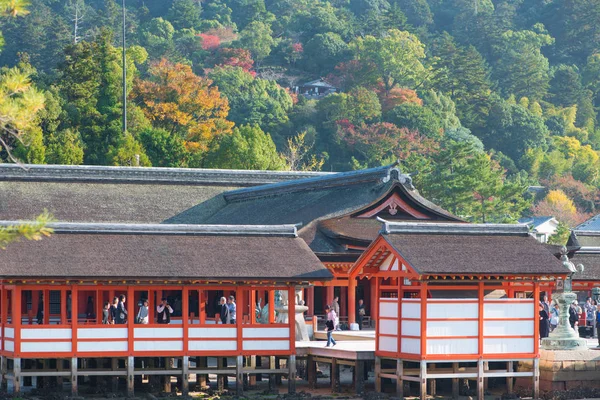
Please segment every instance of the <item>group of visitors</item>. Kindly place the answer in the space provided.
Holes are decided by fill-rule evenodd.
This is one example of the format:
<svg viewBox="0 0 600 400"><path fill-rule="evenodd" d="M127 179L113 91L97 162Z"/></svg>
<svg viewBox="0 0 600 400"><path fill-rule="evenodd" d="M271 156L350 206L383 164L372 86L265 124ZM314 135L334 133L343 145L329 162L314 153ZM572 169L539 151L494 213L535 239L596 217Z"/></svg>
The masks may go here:
<svg viewBox="0 0 600 400"><path fill-rule="evenodd" d="M600 329L600 305L590 297L588 297L582 308L576 299L573 301L569 308L569 323L572 329L579 332L579 322L582 316L586 327L592 327L595 325L597 329ZM554 302L550 303L545 295L539 304L540 338L542 339L549 336L549 333L556 329L558 325L560 311L558 303ZM600 347L600 335L598 335L599 345Z"/></svg>
<svg viewBox="0 0 600 400"><path fill-rule="evenodd" d="M102 324L127 324L128 320L128 312L125 304L126 300L126 296L124 294L113 298L112 304L108 302L104 303L102 315ZM174 310L168 302L167 298L163 297L160 304L156 307L157 313L157 324L170 324L171 320L171 316L174 312ZM142 299L138 312L135 318L135 324L149 324L149 319L150 315L149 308L149 301L146 299Z"/></svg>
<svg viewBox="0 0 600 400"><path fill-rule="evenodd" d="M336 341L333 337L333 331L337 331L341 330L339 322L339 297L335 296L331 305L332 306L326 305L325 307L326 319L327 343L326 347L332 347L336 345ZM366 315L366 310L363 299L359 299L358 303L357 314L357 318L359 330L362 330L362 324L363 320Z"/></svg>
<svg viewBox="0 0 600 400"><path fill-rule="evenodd" d="M236 305L234 296L229 296L229 298L221 297L219 304L219 312L218 316L219 320L222 324L236 324Z"/></svg>

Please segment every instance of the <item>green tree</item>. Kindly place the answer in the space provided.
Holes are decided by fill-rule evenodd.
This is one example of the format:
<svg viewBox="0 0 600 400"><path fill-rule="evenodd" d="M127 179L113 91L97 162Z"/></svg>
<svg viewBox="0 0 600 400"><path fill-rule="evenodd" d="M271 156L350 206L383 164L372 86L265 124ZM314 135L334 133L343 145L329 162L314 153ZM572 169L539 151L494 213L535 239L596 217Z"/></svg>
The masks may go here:
<svg viewBox="0 0 600 400"><path fill-rule="evenodd" d="M174 37L175 31L174 27L170 22L159 17L160 18L154 18L146 23L141 28L141 44L148 50L150 57L154 59L162 57L166 55L172 55L175 49Z"/></svg>
<svg viewBox="0 0 600 400"><path fill-rule="evenodd" d="M494 75L498 81L503 91L507 95L513 94L518 98L527 97L531 100L539 100L543 98L548 90L550 78L549 61L541 52L541 48L553 44L554 40L541 24L536 24L533 30L514 31L510 30L502 34L502 39L497 49L497 61L495 67Z"/></svg>
<svg viewBox="0 0 600 400"><path fill-rule="evenodd" d="M349 45L353 51L356 59L369 64L377 71L387 93L396 86L415 88L421 85L427 77L429 71L422 63L425 57L424 46L415 35L408 32L392 29L379 39L373 36L358 37Z"/></svg>
<svg viewBox="0 0 600 400"><path fill-rule="evenodd" d="M554 70L554 75L550 83L550 89L549 93L551 102L556 105L565 107L574 105L578 103L583 94L583 87L577 66L573 65L560 65Z"/></svg>
<svg viewBox="0 0 600 400"><path fill-rule="evenodd" d="M160 167L188 167L187 163L188 153L184 143L180 136L172 134L164 129L156 128L148 128L143 130L139 133L138 138L153 166Z"/></svg>
<svg viewBox="0 0 600 400"><path fill-rule="evenodd" d="M273 47L275 46L276 42L272 35L274 35L269 24L259 21L253 21L240 32L240 45L251 52L254 60L258 63L262 62L270 54Z"/></svg>
<svg viewBox="0 0 600 400"><path fill-rule="evenodd" d="M121 136L114 146L110 148L106 158L111 165L120 166L151 166L150 161L140 143L130 134L126 133L125 135Z"/></svg>
<svg viewBox="0 0 600 400"><path fill-rule="evenodd" d="M210 149L206 157L204 166L210 168L252 169L253 170L281 170L285 169L285 163L283 158L277 153L275 145L269 134L262 131L258 125L243 125L238 128L234 128L233 134L222 138Z"/></svg>
<svg viewBox="0 0 600 400"><path fill-rule="evenodd" d="M271 130L288 121L287 113L292 107L293 103L289 94L274 81L254 77L250 72L245 71L240 67L227 67L216 67L209 75L222 94L229 100L230 111L229 119L239 125L248 124L258 124L263 130Z"/></svg>
<svg viewBox="0 0 600 400"><path fill-rule="evenodd" d="M336 64L344 60L349 54L347 45L338 34L330 32L322 34L318 34L314 36L308 41L304 47L304 57L306 69L321 74L333 70Z"/></svg>
<svg viewBox="0 0 600 400"><path fill-rule="evenodd" d="M49 135L46 140L46 161L50 164L79 165L83 163L84 153L83 145L79 133L70 129L66 129Z"/></svg>
<svg viewBox="0 0 600 400"><path fill-rule="evenodd" d="M201 11L200 4L195 2L192 0L174 0L172 5L168 12L167 17L175 29L179 30L189 28L199 28L201 21Z"/></svg>
<svg viewBox="0 0 600 400"><path fill-rule="evenodd" d="M429 108L417 105L413 103L405 103L397 106L384 115L385 120L394 124L401 128L406 128L412 131L417 131L427 137L437 139L441 139L444 127L441 119Z"/></svg>

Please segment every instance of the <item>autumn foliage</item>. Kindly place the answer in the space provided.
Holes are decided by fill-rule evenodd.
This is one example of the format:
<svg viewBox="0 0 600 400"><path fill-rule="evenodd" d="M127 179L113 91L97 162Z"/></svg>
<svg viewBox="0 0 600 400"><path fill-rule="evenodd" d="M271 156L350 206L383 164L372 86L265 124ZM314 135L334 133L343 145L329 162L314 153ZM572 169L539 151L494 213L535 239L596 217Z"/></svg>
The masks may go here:
<svg viewBox="0 0 600 400"><path fill-rule="evenodd" d="M422 106L423 102L418 96L415 90L410 89L406 88L397 87L390 90L387 94L384 87L382 84L378 86L377 92L381 105L383 113L392 109L398 105L405 103L410 103Z"/></svg>
<svg viewBox="0 0 600 400"><path fill-rule="evenodd" d="M207 150L209 142L216 136L230 133L234 123L226 120L229 110L228 102L212 84L211 80L194 75L190 66L177 63L171 63L166 58L152 64L149 70L150 80L137 80L134 88L133 95L141 106L147 118L152 121L154 126L178 134L185 140L185 144L188 150L194 152L203 152Z"/></svg>
<svg viewBox="0 0 600 400"><path fill-rule="evenodd" d="M573 227L587 220L591 215L579 212L578 212L572 200L561 190L550 190L545 198L533 208L534 215L541 216L553 216L558 220L566 224L571 227Z"/></svg>
<svg viewBox="0 0 600 400"><path fill-rule="evenodd" d="M212 50L216 49L220 46L221 42L219 37L215 35L212 35L204 33L201 33L198 35L201 39L201 45L203 50Z"/></svg>
<svg viewBox="0 0 600 400"><path fill-rule="evenodd" d="M225 66L238 67L242 68L245 72L250 72L253 67L254 62L249 51L245 49L237 48L219 48L215 54L213 58L212 63L216 66Z"/></svg>

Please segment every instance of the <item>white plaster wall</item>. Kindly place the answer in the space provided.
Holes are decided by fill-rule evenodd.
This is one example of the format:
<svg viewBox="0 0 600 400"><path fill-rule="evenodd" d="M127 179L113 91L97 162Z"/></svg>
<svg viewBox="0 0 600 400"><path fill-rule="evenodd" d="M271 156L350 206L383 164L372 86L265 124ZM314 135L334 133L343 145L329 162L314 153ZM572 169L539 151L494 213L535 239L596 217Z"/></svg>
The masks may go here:
<svg viewBox="0 0 600 400"><path fill-rule="evenodd" d="M444 339L427 339L426 345L427 347L427 355L442 354L477 354L478 350L478 339L458 339L446 338Z"/></svg>
<svg viewBox="0 0 600 400"><path fill-rule="evenodd" d="M237 338L237 332L236 328L210 328L200 327L198 328L189 328L188 333L188 337L191 338Z"/></svg>
<svg viewBox="0 0 600 400"><path fill-rule="evenodd" d="M14 338L14 328L5 327L5 337L8 338Z"/></svg>
<svg viewBox="0 0 600 400"><path fill-rule="evenodd" d="M478 336L478 321L427 321L427 337L438 336L444 336L448 337L457 336Z"/></svg>
<svg viewBox="0 0 600 400"><path fill-rule="evenodd" d="M188 343L188 349L191 351L233 351L237 350L237 342L234 340L224 340L202 341L190 340Z"/></svg>
<svg viewBox="0 0 600 400"><path fill-rule="evenodd" d="M84 339L128 339L128 332L127 328L77 328L77 337Z"/></svg>
<svg viewBox="0 0 600 400"><path fill-rule="evenodd" d="M491 354L520 353L533 353L534 349L534 339L520 338L509 339L507 338L484 338L484 353Z"/></svg>
<svg viewBox="0 0 600 400"><path fill-rule="evenodd" d="M134 351L183 351L183 341L134 341Z"/></svg>
<svg viewBox="0 0 600 400"><path fill-rule="evenodd" d="M420 337L421 335L421 321L408 321L402 320L402 329L401 331L402 335L411 336L416 336Z"/></svg>
<svg viewBox="0 0 600 400"><path fill-rule="evenodd" d="M14 342L11 340L6 340L4 343L5 350L4 348L4 350L12 352L14 351Z"/></svg>
<svg viewBox="0 0 600 400"><path fill-rule="evenodd" d="M500 321L486 320L484 323L484 336L519 336L534 335L534 326L535 322L534 320L524 321Z"/></svg>
<svg viewBox="0 0 600 400"><path fill-rule="evenodd" d="M36 353L59 352L71 352L72 345L71 342L21 342L21 353Z"/></svg>
<svg viewBox="0 0 600 400"><path fill-rule="evenodd" d="M380 320L379 323L379 332L385 334L397 335L398 331L398 320Z"/></svg>
<svg viewBox="0 0 600 400"><path fill-rule="evenodd" d="M402 338L401 341L401 352L403 353L416 354L420 354L420 350L421 341L420 339L408 338Z"/></svg>
<svg viewBox="0 0 600 400"><path fill-rule="evenodd" d="M396 353L398 351L397 347L397 343L398 341L396 337L390 337L380 336L379 339L379 349L380 351L384 351Z"/></svg>
<svg viewBox="0 0 600 400"><path fill-rule="evenodd" d="M243 328L243 338L289 338L289 328L277 327L279 328L266 328L260 327L262 328Z"/></svg>
<svg viewBox="0 0 600 400"><path fill-rule="evenodd" d="M512 302L504 300L505 301L490 301L486 300L484 304L484 319L505 318L534 318L534 307L533 302Z"/></svg>
<svg viewBox="0 0 600 400"><path fill-rule="evenodd" d="M128 350L128 341L101 341L97 342L88 341L84 342L77 342L77 352L122 352Z"/></svg>
<svg viewBox="0 0 600 400"><path fill-rule="evenodd" d="M454 299L444 299L439 303L427 303L427 318L430 319L434 318L457 319L478 318L478 304L476 299L474 303L446 303Z"/></svg>
<svg viewBox="0 0 600 400"><path fill-rule="evenodd" d="M174 327L164 328L139 328L135 327L134 330L134 338L154 338L158 339L171 338L183 338L183 328Z"/></svg>
<svg viewBox="0 0 600 400"><path fill-rule="evenodd" d="M244 340L243 343L243 350L249 351L252 350L289 350L290 346L289 345L289 340Z"/></svg>
<svg viewBox="0 0 600 400"><path fill-rule="evenodd" d="M398 316L398 308L397 299L385 299L380 302L380 311L379 316L382 317L397 318Z"/></svg>
<svg viewBox="0 0 600 400"><path fill-rule="evenodd" d="M33 329L21 328L21 338L24 339L71 339L72 335L71 329Z"/></svg>
<svg viewBox="0 0 600 400"><path fill-rule="evenodd" d="M402 317L405 318L414 318L421 319L421 301L407 301L403 298L401 307Z"/></svg>

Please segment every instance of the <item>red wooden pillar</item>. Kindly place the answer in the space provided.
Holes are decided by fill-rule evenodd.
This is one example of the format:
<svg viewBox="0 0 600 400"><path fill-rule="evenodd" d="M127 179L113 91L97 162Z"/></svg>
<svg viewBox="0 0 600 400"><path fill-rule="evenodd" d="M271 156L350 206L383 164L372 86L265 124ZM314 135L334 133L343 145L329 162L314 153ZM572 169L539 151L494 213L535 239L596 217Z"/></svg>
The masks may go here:
<svg viewBox="0 0 600 400"><path fill-rule="evenodd" d="M67 309L66 305L67 301L67 290L68 286L66 287L62 287L61 290L60 311L61 309L61 323L62 325L66 325L68 324L67 319Z"/></svg>
<svg viewBox="0 0 600 400"><path fill-rule="evenodd" d="M343 285L340 289L340 303L339 301L340 309L340 317L343 316L348 316L348 287Z"/></svg>
<svg viewBox="0 0 600 400"><path fill-rule="evenodd" d="M237 333L237 350L238 354L242 354L243 348L243 318L244 310L246 306L246 300L245 291L241 283L238 283L238 285L236 288L236 293L235 295L237 304L236 305L236 325L235 325ZM254 290L250 288L249 292L253 292Z"/></svg>
<svg viewBox="0 0 600 400"><path fill-rule="evenodd" d="M349 280L348 291L348 315L349 323L356 323L356 289L357 283L356 278L350 276Z"/></svg>
<svg viewBox="0 0 600 400"><path fill-rule="evenodd" d="M290 336L290 349L292 352L292 354L295 354L295 290L294 286L288 287L288 309Z"/></svg>
<svg viewBox="0 0 600 400"><path fill-rule="evenodd" d="M135 299L134 301L135 294L133 286L128 286L124 288L127 290L125 307L128 313L127 318L128 340L128 355L133 357L134 353L134 324L136 315L134 305L135 307Z"/></svg>
<svg viewBox="0 0 600 400"><path fill-rule="evenodd" d="M72 339L72 352L77 353L77 341L78 309L78 288L74 283L71 287L71 317Z"/></svg>
<svg viewBox="0 0 600 400"><path fill-rule="evenodd" d="M22 291L19 286L15 285L12 291L12 310L13 318L12 318L14 330L14 358L20 358L21 345L20 340L21 335L22 315Z"/></svg>
<svg viewBox="0 0 600 400"><path fill-rule="evenodd" d="M250 288L249 293L250 291L248 308L249 312L249 316L250 324L255 324L256 322L256 316L255 312L256 304L256 289L254 288Z"/></svg>
<svg viewBox="0 0 600 400"><path fill-rule="evenodd" d="M182 313L183 335L183 349L184 355L188 356L188 335L189 331L188 327L189 323L189 288L186 286L182 286Z"/></svg>
<svg viewBox="0 0 600 400"><path fill-rule="evenodd" d="M372 321L376 323L378 314L378 305L379 301L378 284L377 285L378 278L374 277L369 281L370 289L370 296L369 303L367 306L368 311Z"/></svg>
<svg viewBox="0 0 600 400"><path fill-rule="evenodd" d="M330 305L333 303L334 295L334 286L326 286L326 305L332 306Z"/></svg>
<svg viewBox="0 0 600 400"><path fill-rule="evenodd" d="M314 286L311 286L306 289L306 300L305 304L308 308L307 313L308 316L314 316L315 312L314 301Z"/></svg>
<svg viewBox="0 0 600 400"><path fill-rule="evenodd" d="M269 306L268 305L269 319L269 324L273 324L275 321L275 290L270 288L269 293L269 298L268 302Z"/></svg>
<svg viewBox="0 0 600 400"><path fill-rule="evenodd" d="M426 339L427 333L427 283L422 281L420 290L421 306L421 356L427 355L427 349L426 345L427 341Z"/></svg>
<svg viewBox="0 0 600 400"><path fill-rule="evenodd" d="M200 325L201 325L205 324L206 318L206 291L201 288L199 288L199 317L199 321Z"/></svg>
<svg viewBox="0 0 600 400"><path fill-rule="evenodd" d="M533 299L534 333L534 354L539 355L540 336L539 323L539 304L540 292L539 281L535 280L533 284L534 288L533 289Z"/></svg>
<svg viewBox="0 0 600 400"><path fill-rule="evenodd" d="M484 282L479 282L478 287L478 302L479 300L478 307L478 353L481 358L483 356L484 346L483 334L484 330L484 296L485 298Z"/></svg>

